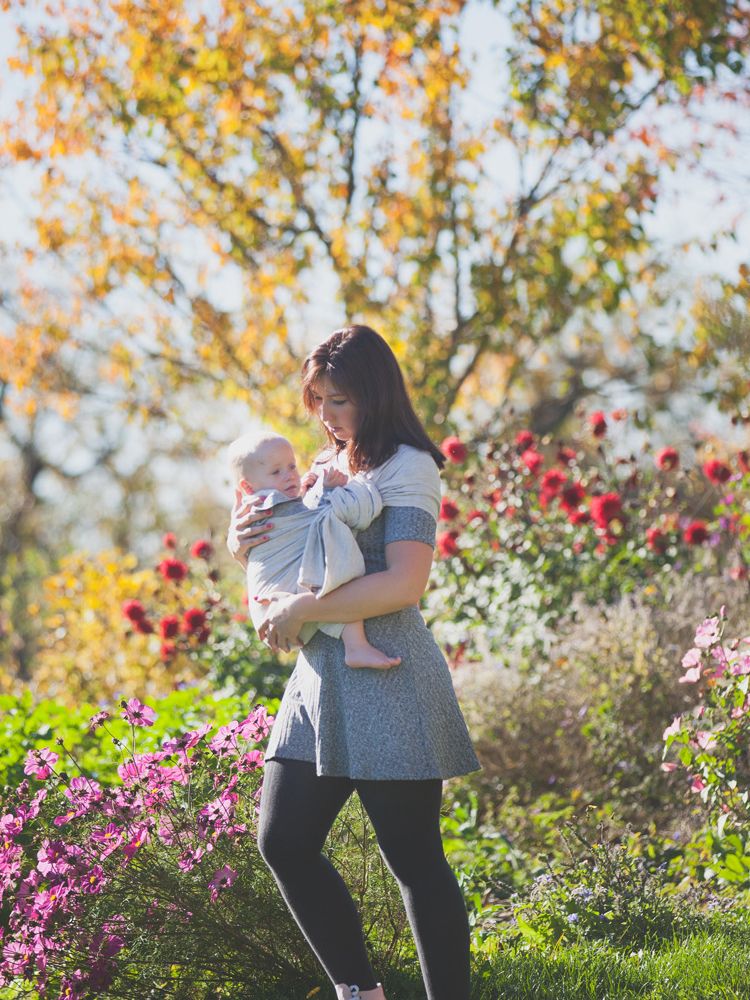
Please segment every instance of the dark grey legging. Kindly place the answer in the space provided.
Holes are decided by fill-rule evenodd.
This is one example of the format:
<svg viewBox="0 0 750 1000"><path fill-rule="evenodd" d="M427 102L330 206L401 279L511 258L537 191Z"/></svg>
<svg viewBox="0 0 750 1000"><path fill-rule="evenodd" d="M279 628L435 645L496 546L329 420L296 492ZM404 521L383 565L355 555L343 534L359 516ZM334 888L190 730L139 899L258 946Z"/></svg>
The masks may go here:
<svg viewBox="0 0 750 1000"><path fill-rule="evenodd" d="M317 775L314 763L290 758L266 761L260 807L258 842L260 853L269 867L290 910L333 984L358 985L362 991L375 988L377 980L366 951L359 914L343 879L321 851L330 828L352 791L356 789L375 831L383 857L399 885L416 944L428 1000L469 1000L469 925L464 901L454 874L444 855L439 822L442 788L442 779L412 780L366 780Z"/></svg>

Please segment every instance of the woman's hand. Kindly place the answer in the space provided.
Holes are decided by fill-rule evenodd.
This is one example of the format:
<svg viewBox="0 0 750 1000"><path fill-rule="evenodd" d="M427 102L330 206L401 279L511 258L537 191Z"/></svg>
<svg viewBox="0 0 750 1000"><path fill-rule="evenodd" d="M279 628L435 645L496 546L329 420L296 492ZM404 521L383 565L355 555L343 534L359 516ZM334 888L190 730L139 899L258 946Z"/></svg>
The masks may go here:
<svg viewBox="0 0 750 1000"><path fill-rule="evenodd" d="M235 499L232 509L230 523L227 536L227 546L231 554L243 567L247 566L249 549L267 540L268 536L267 531L273 526L272 522L264 523L269 517L268 510L252 514L251 509L257 498L249 491L249 484L242 480L239 487L235 491Z"/></svg>
<svg viewBox="0 0 750 1000"><path fill-rule="evenodd" d="M258 630L259 637L275 652L282 650L288 653L293 646L302 646L299 634L307 619L305 612L311 600L316 600L311 594L293 594L282 592L276 592L266 597L252 599L265 607L265 617Z"/></svg>

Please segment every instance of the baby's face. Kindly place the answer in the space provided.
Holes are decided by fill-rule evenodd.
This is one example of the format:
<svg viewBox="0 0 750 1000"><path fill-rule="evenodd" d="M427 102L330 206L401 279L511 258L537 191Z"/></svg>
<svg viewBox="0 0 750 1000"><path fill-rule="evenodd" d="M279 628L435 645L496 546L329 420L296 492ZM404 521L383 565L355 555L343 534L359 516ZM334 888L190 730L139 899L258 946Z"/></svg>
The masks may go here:
<svg viewBox="0 0 750 1000"><path fill-rule="evenodd" d="M251 483L254 490L267 489L277 489L284 493L291 498L299 498L301 486L300 478L294 453L290 445L286 442L271 441L266 443L260 447L252 464L253 468Z"/></svg>

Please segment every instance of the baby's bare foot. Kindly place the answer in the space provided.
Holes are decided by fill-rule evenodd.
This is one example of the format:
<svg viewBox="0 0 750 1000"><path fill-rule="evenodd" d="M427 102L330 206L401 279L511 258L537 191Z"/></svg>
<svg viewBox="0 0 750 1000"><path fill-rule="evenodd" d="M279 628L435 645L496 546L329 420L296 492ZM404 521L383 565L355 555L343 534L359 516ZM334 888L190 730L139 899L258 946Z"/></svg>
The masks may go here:
<svg viewBox="0 0 750 1000"><path fill-rule="evenodd" d="M345 649L345 664L352 668L364 668L387 669L399 665L401 661L401 657L390 657L370 644Z"/></svg>

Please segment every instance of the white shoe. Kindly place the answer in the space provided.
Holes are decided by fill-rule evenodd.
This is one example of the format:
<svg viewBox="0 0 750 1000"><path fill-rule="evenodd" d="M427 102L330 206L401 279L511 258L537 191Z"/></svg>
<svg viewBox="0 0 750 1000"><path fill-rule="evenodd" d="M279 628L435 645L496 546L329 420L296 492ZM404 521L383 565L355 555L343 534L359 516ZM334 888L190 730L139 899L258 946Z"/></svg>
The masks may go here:
<svg viewBox="0 0 750 1000"><path fill-rule="evenodd" d="M353 985L339 984L335 986L336 994L336 1000L386 1000L382 985L381 983L377 983L374 989L361 992L358 985Z"/></svg>

